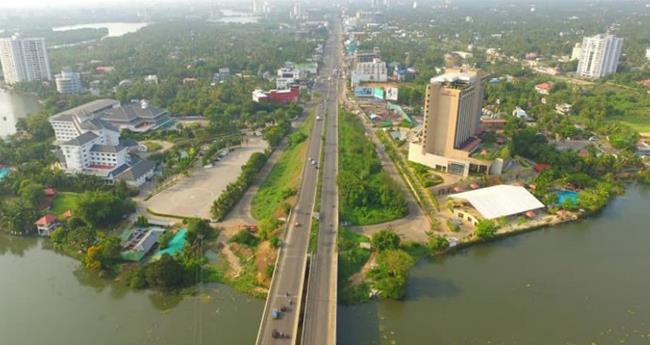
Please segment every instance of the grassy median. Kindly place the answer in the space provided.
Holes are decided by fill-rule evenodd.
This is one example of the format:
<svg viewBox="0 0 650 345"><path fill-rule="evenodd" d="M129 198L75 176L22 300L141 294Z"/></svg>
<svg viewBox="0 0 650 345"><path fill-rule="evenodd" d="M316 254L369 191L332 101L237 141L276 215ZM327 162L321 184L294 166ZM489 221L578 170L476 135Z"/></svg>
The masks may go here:
<svg viewBox="0 0 650 345"><path fill-rule="evenodd" d="M251 213L254 218L261 221L266 219L286 216L288 210L293 203L298 189L303 166L306 158L306 154L309 143L308 137L313 123L313 112L307 118L300 127L289 136L289 142L264 182L260 187L253 199Z"/></svg>

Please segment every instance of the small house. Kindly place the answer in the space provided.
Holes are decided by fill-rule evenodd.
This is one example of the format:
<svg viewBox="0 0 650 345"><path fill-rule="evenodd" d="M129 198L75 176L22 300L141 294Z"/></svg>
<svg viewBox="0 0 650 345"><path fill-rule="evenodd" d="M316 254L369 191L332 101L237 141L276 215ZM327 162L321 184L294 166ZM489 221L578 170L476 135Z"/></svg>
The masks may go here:
<svg viewBox="0 0 650 345"><path fill-rule="evenodd" d="M545 83L542 83L535 85L535 91L540 94L544 95L548 95L550 92L552 88L552 84L548 82L543 82Z"/></svg>
<svg viewBox="0 0 650 345"><path fill-rule="evenodd" d="M34 223L36 225L39 236L49 236L59 224L58 220L56 216L51 214L47 214L39 219Z"/></svg>

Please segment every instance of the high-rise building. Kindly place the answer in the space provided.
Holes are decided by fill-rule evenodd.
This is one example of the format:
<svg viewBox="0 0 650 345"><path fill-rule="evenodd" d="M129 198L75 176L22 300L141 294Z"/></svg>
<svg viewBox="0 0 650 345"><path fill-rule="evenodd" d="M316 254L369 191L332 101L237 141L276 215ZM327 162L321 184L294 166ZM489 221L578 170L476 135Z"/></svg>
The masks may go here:
<svg viewBox="0 0 650 345"><path fill-rule="evenodd" d="M443 75L432 78L426 89L424 123L419 142L410 144L409 151L409 159L444 172L467 176L470 172L487 173L491 163L470 157L471 153L478 148L480 141L476 136L479 128L482 109L483 89L482 80L483 74L480 70L456 69L449 68Z"/></svg>
<svg viewBox="0 0 650 345"><path fill-rule="evenodd" d="M40 80L51 80L51 76L50 67L44 38L21 38L17 36L0 39L0 61L6 84L13 84L18 82Z"/></svg>
<svg viewBox="0 0 650 345"><path fill-rule="evenodd" d="M55 80L56 88L58 92L63 94L82 93L83 89L79 73L74 72L68 68L64 68L60 74L55 75Z"/></svg>
<svg viewBox="0 0 650 345"><path fill-rule="evenodd" d="M590 37L584 37L582 45L582 50L578 65L577 72L579 76L595 79L600 78L609 74L616 72L623 42L623 39L610 34L601 34Z"/></svg>
<svg viewBox="0 0 650 345"><path fill-rule="evenodd" d="M646 49L646 53L645 55L647 60L650 60L650 48L648 48Z"/></svg>

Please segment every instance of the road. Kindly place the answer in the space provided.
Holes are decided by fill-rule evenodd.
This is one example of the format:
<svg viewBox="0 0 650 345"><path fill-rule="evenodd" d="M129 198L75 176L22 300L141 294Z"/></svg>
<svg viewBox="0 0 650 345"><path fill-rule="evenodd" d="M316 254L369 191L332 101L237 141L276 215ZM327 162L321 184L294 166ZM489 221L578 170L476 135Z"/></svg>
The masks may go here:
<svg viewBox="0 0 650 345"><path fill-rule="evenodd" d="M345 87L344 81L335 76L329 80L330 86L326 97L325 126L325 145L323 151L322 180L321 200L319 218L320 223L317 247L311 258L302 328L302 345L334 345L336 341L336 319L338 259L336 246L338 227L338 190L337 186L338 158L338 99L339 91ZM326 49L325 55L333 67L340 70L340 65L342 49L339 37L340 31L337 23Z"/></svg>
<svg viewBox="0 0 650 345"><path fill-rule="evenodd" d="M278 260L262 317L256 344L260 345L275 344L294 344L298 333L299 319L299 311L302 305L302 297L304 289L308 247L312 215L317 191L318 170L307 160L304 167L298 200L289 217L287 233L279 254ZM320 158L324 120L314 121L310 137L308 156L319 162ZM324 65L319 72L319 77L315 84L315 90L322 95L330 94L330 81L332 56L325 55ZM324 117L325 103L320 103L315 111L317 116ZM278 319L273 318L273 310L279 310L283 307L287 307L287 311L281 313ZM273 337L273 332L279 332L289 335L290 339ZM331 51L329 47L334 40L331 36L325 49Z"/></svg>

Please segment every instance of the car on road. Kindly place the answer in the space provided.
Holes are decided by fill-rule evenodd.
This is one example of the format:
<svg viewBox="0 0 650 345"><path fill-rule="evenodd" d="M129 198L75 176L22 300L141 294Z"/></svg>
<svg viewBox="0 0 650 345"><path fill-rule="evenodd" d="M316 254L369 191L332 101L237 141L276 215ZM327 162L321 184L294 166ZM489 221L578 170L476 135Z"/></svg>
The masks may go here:
<svg viewBox="0 0 650 345"><path fill-rule="evenodd" d="M321 120L321 117L320 116L316 116L316 120L319 121Z"/></svg>
<svg viewBox="0 0 650 345"><path fill-rule="evenodd" d="M275 309L273 309L271 314L273 319L279 319L281 315L279 310L274 308Z"/></svg>

